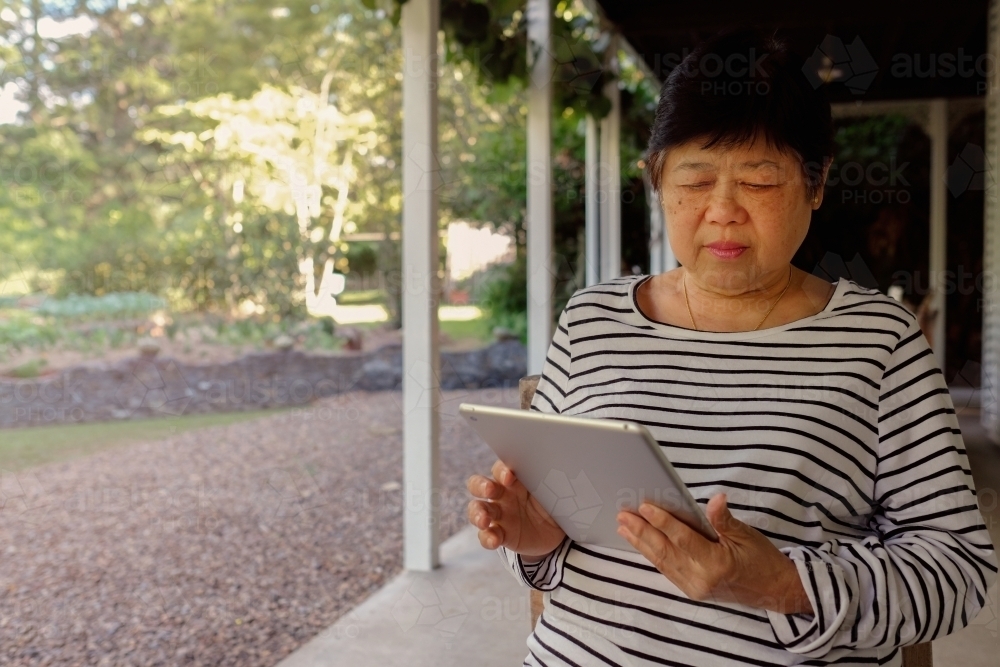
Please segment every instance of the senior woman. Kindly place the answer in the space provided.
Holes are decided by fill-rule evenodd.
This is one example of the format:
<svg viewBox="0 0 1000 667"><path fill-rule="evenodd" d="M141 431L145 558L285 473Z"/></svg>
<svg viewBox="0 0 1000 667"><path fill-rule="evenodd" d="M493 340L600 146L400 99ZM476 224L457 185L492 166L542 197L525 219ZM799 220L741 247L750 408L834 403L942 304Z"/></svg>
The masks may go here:
<svg viewBox="0 0 1000 667"><path fill-rule="evenodd" d="M521 583L549 593L547 605L527 643L526 665L900 665L900 646L928 641L964 627L981 609L997 569L993 546L978 509L961 432L943 376L913 315L892 299L847 279L829 283L790 265L821 199L832 152L831 109L783 44L744 33L720 37L696 49L670 74L662 89L647 157L649 174L664 211L669 242L682 267L658 275L621 277L576 292L561 314L531 408L543 412L632 420L647 425L721 536L715 544L650 503L618 514L620 532L640 554L571 541L513 474L498 460L490 476L471 476L468 515L484 548L496 549ZM710 63L750 64L721 72ZM728 85L755 76L754 85Z"/></svg>

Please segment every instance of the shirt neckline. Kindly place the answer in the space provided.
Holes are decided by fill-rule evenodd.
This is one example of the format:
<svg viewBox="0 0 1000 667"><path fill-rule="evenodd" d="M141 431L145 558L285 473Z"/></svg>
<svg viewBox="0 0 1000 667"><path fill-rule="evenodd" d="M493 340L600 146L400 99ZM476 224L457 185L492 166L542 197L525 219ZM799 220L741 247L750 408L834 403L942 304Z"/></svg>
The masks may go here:
<svg viewBox="0 0 1000 667"><path fill-rule="evenodd" d="M640 310L637 301L637 287L652 278L652 273L631 281L628 291L628 297L633 313L656 331L667 333L674 337L681 338L720 341L750 340L778 333L808 324L819 319L823 319L839 305L843 298L847 283L843 277L838 278L835 290L823 310L809 316L780 325L754 331L718 332L696 330L669 324L652 319Z"/></svg>

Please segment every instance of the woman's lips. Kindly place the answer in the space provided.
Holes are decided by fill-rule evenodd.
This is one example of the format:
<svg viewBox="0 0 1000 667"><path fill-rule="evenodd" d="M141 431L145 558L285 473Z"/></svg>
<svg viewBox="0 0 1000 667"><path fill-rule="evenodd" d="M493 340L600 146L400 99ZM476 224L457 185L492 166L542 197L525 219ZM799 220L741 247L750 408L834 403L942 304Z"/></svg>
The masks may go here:
<svg viewBox="0 0 1000 667"><path fill-rule="evenodd" d="M718 242L705 246L715 256L722 259L734 259L742 254L746 247L736 243L724 242Z"/></svg>

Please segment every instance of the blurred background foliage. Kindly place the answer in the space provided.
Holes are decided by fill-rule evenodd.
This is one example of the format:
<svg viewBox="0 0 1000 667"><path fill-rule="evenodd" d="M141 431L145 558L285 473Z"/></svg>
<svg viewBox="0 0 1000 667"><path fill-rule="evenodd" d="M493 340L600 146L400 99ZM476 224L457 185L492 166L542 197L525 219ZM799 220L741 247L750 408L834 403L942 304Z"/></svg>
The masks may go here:
<svg viewBox="0 0 1000 667"><path fill-rule="evenodd" d="M165 300L171 312L251 313L262 319L302 318L309 272L318 284L325 266L377 278L392 324L400 326L399 260L402 58L393 2L365 4L359 0L292 0L279 7L263 0L164 0L63 2L7 0L0 14L0 86L14 86L23 105L17 121L0 127L0 283L58 296L145 292ZM522 330L513 320L524 303L525 22L518 3L444 2L442 17L446 55L440 67L441 220L466 219L515 234L519 260L491 275L496 284L485 292L495 323ZM559 2L555 8L556 250L560 257L557 309L582 281L580 233L583 219L583 119L587 110L602 116L608 42L577 3ZM627 64L622 74L626 116L623 191L634 189L655 93ZM303 227L293 179L281 160L306 162L320 153L315 108L335 110L323 153L331 168L308 182L318 186ZM644 210L624 221L642 235ZM358 244L341 239L352 233L382 238ZM645 242L628 262L644 264ZM342 199L337 177L350 177Z"/></svg>
<svg viewBox="0 0 1000 667"><path fill-rule="evenodd" d="M24 103L15 122L0 123L0 299L15 292L40 292L58 299L143 293L164 301L166 310L287 326L307 319L308 292L331 270L345 274L353 292L341 295L341 303L383 304L391 326L400 327L401 63L397 0L293 0L280 6L261 0L96 0L68 3L51 0L6 0L0 11L0 90ZM466 220L510 234L516 240L515 260L477 277L467 291L486 313L486 330L499 325L525 338L525 23L520 3L447 0L442 5L443 58L440 68L440 221ZM866 186L833 185L795 262L810 271L831 251L848 260L857 253L855 238L875 239L860 254L880 288L887 288L898 266L924 267L928 251L916 242L926 224L926 137L902 118L891 116L838 122L836 164L904 163L906 202L876 201ZM556 62L553 111L556 280L553 319L583 280L585 114L601 117L608 111L602 90L612 79L607 64L615 49L578 2L555 1L553 50ZM648 271L648 217L640 166L655 106L657 89L621 53L623 273Z"/></svg>

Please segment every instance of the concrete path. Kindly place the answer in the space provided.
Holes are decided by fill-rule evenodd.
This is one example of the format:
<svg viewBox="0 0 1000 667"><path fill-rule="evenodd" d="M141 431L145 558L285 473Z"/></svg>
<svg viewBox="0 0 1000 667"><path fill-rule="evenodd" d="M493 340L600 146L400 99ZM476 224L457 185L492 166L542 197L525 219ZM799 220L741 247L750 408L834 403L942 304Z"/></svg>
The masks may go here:
<svg viewBox="0 0 1000 667"><path fill-rule="evenodd" d="M988 592L986 606L968 627L933 642L934 667L1000 667L1000 605L998 601L999 586L995 583ZM1000 509L998 499L1000 488L1000 446L990 442L979 422L978 411L958 409L959 420L985 521L989 529L995 546L1000 546Z"/></svg>
<svg viewBox="0 0 1000 667"><path fill-rule="evenodd" d="M479 546L476 529L469 526L442 544L441 567L430 573L404 572L333 625L279 663L278 667L383 667L401 665L408 667L513 667L521 664L527 654L526 639L530 632L529 589L520 586L495 553Z"/></svg>

